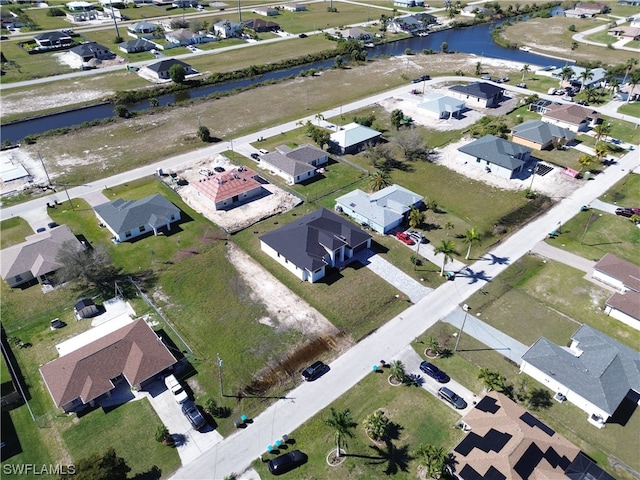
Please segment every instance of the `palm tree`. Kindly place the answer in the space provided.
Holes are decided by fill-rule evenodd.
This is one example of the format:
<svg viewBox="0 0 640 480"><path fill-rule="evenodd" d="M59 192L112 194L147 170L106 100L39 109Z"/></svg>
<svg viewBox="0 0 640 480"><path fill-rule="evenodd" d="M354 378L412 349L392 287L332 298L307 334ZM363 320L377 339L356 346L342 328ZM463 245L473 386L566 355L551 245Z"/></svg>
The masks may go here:
<svg viewBox="0 0 640 480"><path fill-rule="evenodd" d="M564 81L568 81L573 77L574 73L573 68L567 65L563 67L560 73L560 77L561 79L560 84L562 87L562 85Z"/></svg>
<svg viewBox="0 0 640 480"><path fill-rule="evenodd" d="M475 74L476 76L480 76L482 72L482 66L481 62L477 62L475 68Z"/></svg>
<svg viewBox="0 0 640 480"><path fill-rule="evenodd" d="M625 63L625 75L622 82L623 86L625 84L628 76L631 71L639 62L638 58L631 57L630 56Z"/></svg>
<svg viewBox="0 0 640 480"><path fill-rule="evenodd" d="M528 64L524 64L521 70L523 72L522 76L522 80L524 83L525 78L525 74L531 71L530 65Z"/></svg>
<svg viewBox="0 0 640 480"><path fill-rule="evenodd" d="M450 230L454 228L454 224L451 222L449 221L445 223L444 228L446 232L446 236L449 236Z"/></svg>
<svg viewBox="0 0 640 480"><path fill-rule="evenodd" d="M369 178L369 185L372 192L375 192L381 190L386 187L390 185L390 176L388 172L380 170L376 170Z"/></svg>
<svg viewBox="0 0 640 480"><path fill-rule="evenodd" d="M629 103L636 85L640 84L640 69L636 69L632 74L629 83L630 88L629 89L629 93L627 97L626 103Z"/></svg>
<svg viewBox="0 0 640 480"><path fill-rule="evenodd" d="M504 387L506 379L500 372L490 370L487 368L481 368L477 379L483 380L485 386L488 391L497 390L502 390Z"/></svg>
<svg viewBox="0 0 640 480"><path fill-rule="evenodd" d="M331 418L325 419L324 424L335 430L335 436L337 448L337 452L336 456L340 458L340 441L343 436L353 437L351 430L357 426L357 423L352 420L349 408L342 411L338 411L331 407Z"/></svg>
<svg viewBox="0 0 640 480"><path fill-rule="evenodd" d="M446 462L448 456L443 447L430 444L423 444L421 443L413 454L418 458L419 465L426 467L426 476L432 478L440 478L444 473Z"/></svg>
<svg viewBox="0 0 640 480"><path fill-rule="evenodd" d="M592 156L587 154L582 154L577 160L577 161L581 167L579 171L579 173L586 167L590 165L593 161L593 157Z"/></svg>
<svg viewBox="0 0 640 480"><path fill-rule="evenodd" d="M604 144L596 144L595 149L595 157L597 161L602 163L604 160L609 150L607 146Z"/></svg>
<svg viewBox="0 0 640 480"><path fill-rule="evenodd" d="M320 125L320 121L325 119L322 113L317 113L314 117L319 125Z"/></svg>
<svg viewBox="0 0 640 480"><path fill-rule="evenodd" d="M385 438L388 432L390 422L382 410L377 410L377 411L367 416L363 422L363 425L367 433L375 442Z"/></svg>
<svg viewBox="0 0 640 480"><path fill-rule="evenodd" d="M463 240L464 243L468 244L468 248L467 253L465 259L469 259L471 251L472 245L480 242L482 236L476 231L475 227L473 227L465 231L465 237Z"/></svg>
<svg viewBox="0 0 640 480"><path fill-rule="evenodd" d="M391 378L401 382L403 382L406 376L405 365L399 360L395 360L390 363L390 374Z"/></svg>
<svg viewBox="0 0 640 480"><path fill-rule="evenodd" d="M411 228L415 228L419 226L424 220L424 213L417 208L416 207L412 207L409 213L408 217L409 225Z"/></svg>
<svg viewBox="0 0 640 480"><path fill-rule="evenodd" d="M580 73L579 77L581 81L581 86L580 90L581 92L584 88L587 81L593 79L594 75L590 68L585 68L585 70Z"/></svg>
<svg viewBox="0 0 640 480"><path fill-rule="evenodd" d="M443 239L440 245L434 249L434 253L437 254L443 253L444 257L442 266L440 276L444 276L444 270L448 262L452 260L452 255L457 255L458 253L455 247L455 242L452 240L448 241Z"/></svg>
<svg viewBox="0 0 640 480"><path fill-rule="evenodd" d="M613 77L608 83L609 87L611 90L611 99L615 95L620 85L620 80L617 79L619 78Z"/></svg>
<svg viewBox="0 0 640 480"><path fill-rule="evenodd" d="M601 122L594 127L593 130L595 134L596 142L596 147L600 141L604 136L605 141L607 137L611 132L611 123L607 122Z"/></svg>

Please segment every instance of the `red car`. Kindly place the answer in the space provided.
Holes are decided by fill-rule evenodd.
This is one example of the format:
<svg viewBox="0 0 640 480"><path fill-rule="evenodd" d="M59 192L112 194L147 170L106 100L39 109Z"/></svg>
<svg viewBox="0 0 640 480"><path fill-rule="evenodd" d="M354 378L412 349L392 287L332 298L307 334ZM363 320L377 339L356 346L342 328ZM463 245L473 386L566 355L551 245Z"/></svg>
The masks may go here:
<svg viewBox="0 0 640 480"><path fill-rule="evenodd" d="M396 238L408 245L414 245L415 243L414 241L407 233L403 232L399 232L395 234Z"/></svg>

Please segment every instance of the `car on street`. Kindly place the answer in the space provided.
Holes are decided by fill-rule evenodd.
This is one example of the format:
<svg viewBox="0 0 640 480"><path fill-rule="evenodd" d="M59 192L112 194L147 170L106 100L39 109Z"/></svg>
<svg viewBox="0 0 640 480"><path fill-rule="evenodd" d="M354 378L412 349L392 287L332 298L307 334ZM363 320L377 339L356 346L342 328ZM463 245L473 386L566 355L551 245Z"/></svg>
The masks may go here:
<svg viewBox="0 0 640 480"><path fill-rule="evenodd" d="M426 237L420 232L411 230L408 230L406 233L417 243L427 243Z"/></svg>
<svg viewBox="0 0 640 480"><path fill-rule="evenodd" d="M220 166L216 166L215 168L214 166L214 171L218 173L221 173L225 171L225 169L224 168Z"/></svg>
<svg viewBox="0 0 640 480"><path fill-rule="evenodd" d="M426 361L422 361L420 364L420 370L440 383L446 383L450 381L450 377L434 365Z"/></svg>
<svg viewBox="0 0 640 480"><path fill-rule="evenodd" d="M167 388L172 394L177 403L181 404L189 400L188 394L180 383L172 373L165 378L165 384Z"/></svg>
<svg viewBox="0 0 640 480"><path fill-rule="evenodd" d="M509 81L509 77L505 77L507 76L501 78L495 81L498 83L505 83Z"/></svg>
<svg viewBox="0 0 640 480"><path fill-rule="evenodd" d="M182 404L182 411L193 427L194 429L199 430L207 424L205 419L193 401L190 400Z"/></svg>
<svg viewBox="0 0 640 480"><path fill-rule="evenodd" d="M404 243L408 245L414 245L415 241L410 237L410 235L404 232L397 232L395 235L397 239Z"/></svg>
<svg viewBox="0 0 640 480"><path fill-rule="evenodd" d="M308 459L307 455L299 450L293 450L268 461L268 470L274 475L279 475L287 472L306 463Z"/></svg>
<svg viewBox="0 0 640 480"><path fill-rule="evenodd" d="M255 160L259 160L260 156L260 154L254 152L250 154L251 158Z"/></svg>
<svg viewBox="0 0 640 480"><path fill-rule="evenodd" d="M527 87L526 83L518 83L517 85L516 83L516 87L523 88L527 88Z"/></svg>
<svg viewBox="0 0 640 480"><path fill-rule="evenodd" d="M306 367L302 372L302 376L305 381L312 381L318 378L322 375L328 371L329 367L321 361L317 361Z"/></svg>
<svg viewBox="0 0 640 480"><path fill-rule="evenodd" d="M586 101L584 100L580 100L576 102L578 105L587 106L590 104Z"/></svg>
<svg viewBox="0 0 640 480"><path fill-rule="evenodd" d="M423 81L426 81L431 79L430 75L423 75L420 77L416 78L412 80L412 83L419 83Z"/></svg>
<svg viewBox="0 0 640 480"><path fill-rule="evenodd" d="M307 35L305 33L301 33L297 36L299 36L299 38L307 38Z"/></svg>
<svg viewBox="0 0 640 480"><path fill-rule="evenodd" d="M615 213L616 215L625 217L629 218L631 217L635 214L632 208L626 208L622 207L624 208L616 208Z"/></svg>
<svg viewBox="0 0 640 480"><path fill-rule="evenodd" d="M490 75L485 75L480 78L483 80L490 80L488 81L492 80Z"/></svg>
<svg viewBox="0 0 640 480"><path fill-rule="evenodd" d="M438 391L438 396L444 400L449 403L457 409L463 409L467 407L466 401L460 397L454 392L450 389L446 387L441 387Z"/></svg>

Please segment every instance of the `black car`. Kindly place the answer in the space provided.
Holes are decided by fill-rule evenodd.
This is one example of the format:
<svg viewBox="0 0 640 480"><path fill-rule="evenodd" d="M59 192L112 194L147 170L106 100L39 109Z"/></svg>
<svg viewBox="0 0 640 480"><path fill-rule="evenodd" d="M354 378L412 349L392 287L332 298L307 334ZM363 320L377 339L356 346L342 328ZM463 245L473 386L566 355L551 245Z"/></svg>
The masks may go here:
<svg viewBox="0 0 640 480"><path fill-rule="evenodd" d="M634 215L634 211L630 208L618 208L614 211L616 215L625 217L629 218L633 216Z"/></svg>
<svg viewBox="0 0 640 480"><path fill-rule="evenodd" d="M49 222L48 225L49 228L52 229L58 226L59 225L55 222Z"/></svg>
<svg viewBox="0 0 640 480"><path fill-rule="evenodd" d="M300 35L299 33L299 38L307 38L307 35L305 33L301 33Z"/></svg>
<svg viewBox="0 0 640 480"><path fill-rule="evenodd" d="M46 228L44 227L39 227L38 229L37 227L36 233L41 233L46 231Z"/></svg>
<svg viewBox="0 0 640 480"><path fill-rule="evenodd" d="M440 383L446 383L450 381L450 377L434 365L426 361L422 361L420 365L420 370Z"/></svg>
<svg viewBox="0 0 640 480"><path fill-rule="evenodd" d="M217 166L214 169L214 171L220 173L225 171L225 169L223 167Z"/></svg>
<svg viewBox="0 0 640 480"><path fill-rule="evenodd" d="M467 407L466 401L460 397L453 391L445 387L441 387L438 391L438 396L452 405L457 409L463 409Z"/></svg>
<svg viewBox="0 0 640 480"><path fill-rule="evenodd" d="M423 81L426 81L431 79L430 75L423 75L423 76L416 78L412 80L412 83L419 83Z"/></svg>
<svg viewBox="0 0 640 480"><path fill-rule="evenodd" d="M303 370L302 377L307 381L312 381L316 379L322 375L328 370L328 366L321 361L317 361L312 364Z"/></svg>
<svg viewBox="0 0 640 480"><path fill-rule="evenodd" d="M283 474L306 463L308 458L307 455L299 450L295 450L279 456L273 459L268 462L268 468L271 473L277 475Z"/></svg>
<svg viewBox="0 0 640 480"><path fill-rule="evenodd" d="M189 421L193 427L197 430L199 430L206 425L206 421L197 407L193 401L189 400L182 404L182 411Z"/></svg>
<svg viewBox="0 0 640 480"><path fill-rule="evenodd" d="M259 160L260 156L258 153L251 153L250 155L252 159L257 160Z"/></svg>

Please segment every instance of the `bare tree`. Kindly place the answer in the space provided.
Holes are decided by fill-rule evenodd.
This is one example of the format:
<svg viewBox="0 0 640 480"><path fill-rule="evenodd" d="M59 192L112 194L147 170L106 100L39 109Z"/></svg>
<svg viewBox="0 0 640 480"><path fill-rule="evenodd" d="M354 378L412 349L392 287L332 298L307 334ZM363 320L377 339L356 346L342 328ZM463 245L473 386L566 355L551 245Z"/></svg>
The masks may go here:
<svg viewBox="0 0 640 480"><path fill-rule="evenodd" d="M113 287L113 282L120 274L120 269L112 264L110 254L108 250L105 246L99 245L94 249L78 249L75 243L70 241L62 244L56 260L63 266L56 271L56 280L61 283L66 282L72 282L77 284L82 288L97 288L101 291L110 291Z"/></svg>
<svg viewBox="0 0 640 480"><path fill-rule="evenodd" d="M402 152L407 161L422 160L429 160L427 144L418 129L406 129L396 132L392 141Z"/></svg>

